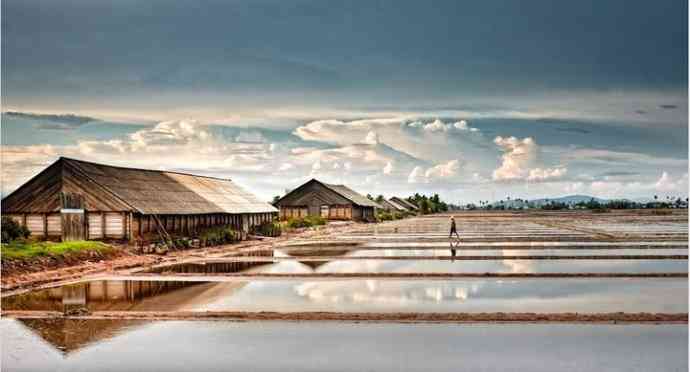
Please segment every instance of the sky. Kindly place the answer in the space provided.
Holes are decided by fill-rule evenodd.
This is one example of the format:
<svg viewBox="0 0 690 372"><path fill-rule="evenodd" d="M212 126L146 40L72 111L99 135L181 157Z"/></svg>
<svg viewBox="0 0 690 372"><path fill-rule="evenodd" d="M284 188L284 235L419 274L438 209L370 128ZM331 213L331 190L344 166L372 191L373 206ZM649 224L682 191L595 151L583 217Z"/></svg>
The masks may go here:
<svg viewBox="0 0 690 372"><path fill-rule="evenodd" d="M688 191L688 6L686 1L479 1L197 1L7 0L2 2L2 133L2 194L7 194L61 156L124 166L171 170L230 178L267 201L312 178L348 185L364 194L403 195L432 192L453 203L584 194L607 198L687 197Z"/></svg>

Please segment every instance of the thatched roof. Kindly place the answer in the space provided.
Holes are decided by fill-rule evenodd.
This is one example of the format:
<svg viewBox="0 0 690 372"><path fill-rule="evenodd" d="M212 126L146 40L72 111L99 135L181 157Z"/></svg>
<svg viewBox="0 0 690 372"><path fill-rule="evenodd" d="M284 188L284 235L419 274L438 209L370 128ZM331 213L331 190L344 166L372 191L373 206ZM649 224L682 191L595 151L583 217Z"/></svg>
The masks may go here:
<svg viewBox="0 0 690 372"><path fill-rule="evenodd" d="M402 211L406 211L409 209L405 207L395 202L395 201L383 199L379 204L381 204L384 208L392 210Z"/></svg>
<svg viewBox="0 0 690 372"><path fill-rule="evenodd" d="M338 185L321 183L326 187L339 194L349 200L354 204L361 206L380 208L383 208L379 204L358 193L344 185Z"/></svg>
<svg viewBox="0 0 690 372"><path fill-rule="evenodd" d="M405 207L410 210L419 210L418 206L411 202L403 198L397 197L393 197L389 200Z"/></svg>
<svg viewBox="0 0 690 372"><path fill-rule="evenodd" d="M338 204L351 203L358 206L367 207L382 208L379 204L358 193L344 185L327 184L315 179L312 179L289 192L273 204L281 207L302 205L308 199L319 198L318 200L323 204Z"/></svg>
<svg viewBox="0 0 690 372"><path fill-rule="evenodd" d="M58 167L62 170L49 172L60 178L61 187L59 191L75 192L85 194L86 210L127 210L144 214L196 214L229 213L233 214L277 212L276 208L267 203L263 202L228 179L224 179L173 172L119 167L66 158L61 158L42 173ZM31 187L36 187L34 179L46 179L39 174L3 200L3 212L23 212L14 200L27 199L21 194L31 194ZM40 206L32 206L33 211Z"/></svg>

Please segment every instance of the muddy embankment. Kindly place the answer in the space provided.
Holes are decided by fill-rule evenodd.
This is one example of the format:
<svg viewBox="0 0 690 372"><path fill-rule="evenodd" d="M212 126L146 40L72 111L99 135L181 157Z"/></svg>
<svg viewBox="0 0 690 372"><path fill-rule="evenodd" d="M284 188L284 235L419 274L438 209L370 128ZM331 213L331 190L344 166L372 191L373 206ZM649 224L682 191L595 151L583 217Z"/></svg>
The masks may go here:
<svg viewBox="0 0 690 372"><path fill-rule="evenodd" d="M133 253L125 246L116 247L113 253L106 255L102 254L98 256L88 255L74 255L63 258L49 257L41 257L36 260L26 261L2 260L2 291L34 288L51 283L76 280L91 275L149 267L156 264L166 263L171 264L182 262L191 258L222 257L243 254L257 250L273 249L274 245L283 244L292 239L311 239L330 234L347 232L361 225L354 223L347 223L313 229L303 229L299 231L291 231L278 238L264 238L260 240L250 240L235 244L168 252L166 256Z"/></svg>
<svg viewBox="0 0 690 372"><path fill-rule="evenodd" d="M103 261L110 260L126 256L131 256L131 254L121 249L114 249L107 252L91 251L75 252L58 256L53 256L49 255L36 257L29 259L10 259L2 258L1 265L3 275L9 276L41 272L72 266L83 265L87 265Z"/></svg>
<svg viewBox="0 0 690 372"><path fill-rule="evenodd" d="M160 312L148 311L144 312L128 311L100 311L78 315L67 315L61 312L51 311L2 311L3 316L21 319L41 318L46 319L80 319L85 320L96 319L131 320L212 320L247 321L321 321L366 322L417 323L511 323L515 322L554 323L676 323L687 324L688 313L627 313L623 312L603 313L506 313L502 312L482 313L401 313L397 312L387 313L366 312L362 313L332 312L253 312L231 311L200 312L180 311Z"/></svg>
<svg viewBox="0 0 690 372"><path fill-rule="evenodd" d="M461 278L679 278L688 277L688 273L601 273L597 272L573 273L561 273L557 272L551 273L516 273L512 272L460 273L333 273L261 273L243 272L245 273L176 273L163 277L166 280L181 280L190 279L202 281L260 280L283 279L306 279L310 280L351 279L440 279L438 280ZM134 275L119 277L108 277L104 279L113 280L126 280L146 278L157 279L161 278L160 274L150 273L138 273Z"/></svg>

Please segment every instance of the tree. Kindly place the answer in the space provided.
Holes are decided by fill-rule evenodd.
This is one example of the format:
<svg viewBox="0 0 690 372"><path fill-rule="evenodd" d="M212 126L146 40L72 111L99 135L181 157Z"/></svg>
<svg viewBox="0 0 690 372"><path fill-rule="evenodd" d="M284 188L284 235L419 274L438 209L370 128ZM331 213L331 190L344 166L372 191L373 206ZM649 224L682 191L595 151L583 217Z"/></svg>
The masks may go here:
<svg viewBox="0 0 690 372"><path fill-rule="evenodd" d="M422 199L419 204L419 207L422 214L428 214L430 211L429 205L429 201L426 199Z"/></svg>
<svg viewBox="0 0 690 372"><path fill-rule="evenodd" d="M380 194L376 197L375 201L378 203L380 203L384 201L384 196Z"/></svg>
<svg viewBox="0 0 690 372"><path fill-rule="evenodd" d="M681 207L683 204L683 202L681 198L677 198L674 204L675 204L676 208L681 208Z"/></svg>
<svg viewBox="0 0 690 372"><path fill-rule="evenodd" d="M274 205L280 200L280 196L278 195L277 195L273 197L271 204Z"/></svg>
<svg viewBox="0 0 690 372"><path fill-rule="evenodd" d="M0 227L2 231L1 235L1 239L2 243L8 243L15 240L20 239L24 239L29 237L30 233L29 229L27 227L20 224L13 219L8 217L2 217L1 222L1 227Z"/></svg>

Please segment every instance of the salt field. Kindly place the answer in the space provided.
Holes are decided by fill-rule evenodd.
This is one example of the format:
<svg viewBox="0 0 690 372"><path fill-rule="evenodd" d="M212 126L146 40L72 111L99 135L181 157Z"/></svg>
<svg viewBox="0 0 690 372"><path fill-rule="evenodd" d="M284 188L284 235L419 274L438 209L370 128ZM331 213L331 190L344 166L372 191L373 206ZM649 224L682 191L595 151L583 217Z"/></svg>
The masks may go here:
<svg viewBox="0 0 690 372"><path fill-rule="evenodd" d="M290 239L267 248L161 264L84 277L69 283L50 284L34 290L3 293L2 350L2 364L15 372L50 368L58 371L119 370L133 359L138 361L132 370L179 369L181 361L209 371L223 364L257 370L420 370L456 370L460 358L464 367L483 366L483 358L494 358L499 349L504 357L486 370L586 370L597 369L634 371L687 369L688 256L687 215L573 214L464 213L456 216L461 239L447 238L448 215L419 217L379 224L363 224L344 234L318 235L309 239ZM156 358L162 353L175 353L180 359ZM271 358L260 357L267 350L280 350ZM163 342L174 336L176 343Z"/></svg>

